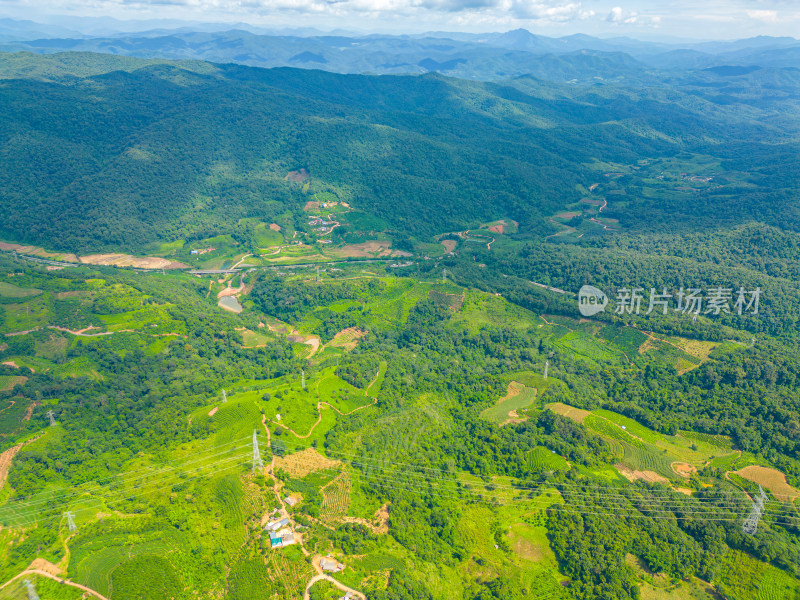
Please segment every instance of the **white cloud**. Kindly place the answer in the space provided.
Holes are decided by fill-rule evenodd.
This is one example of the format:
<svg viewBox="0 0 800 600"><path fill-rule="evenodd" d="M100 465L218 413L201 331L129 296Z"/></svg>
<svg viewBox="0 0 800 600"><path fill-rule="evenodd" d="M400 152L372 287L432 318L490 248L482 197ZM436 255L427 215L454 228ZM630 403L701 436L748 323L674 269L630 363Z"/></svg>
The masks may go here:
<svg viewBox="0 0 800 600"><path fill-rule="evenodd" d="M749 18L767 23L778 23L778 14L776 10L747 10L746 13Z"/></svg>
<svg viewBox="0 0 800 600"><path fill-rule="evenodd" d="M306 25L329 29L338 27L365 31L418 32L428 30L501 31L522 27L543 35L562 35L570 33L607 34L624 29L645 34L657 28L664 34L691 37L725 39L758 35L797 35L800 25L800 0L612 0L620 5L608 4L601 0L0 0L0 16L58 23L56 15L77 16L110 16L122 19L174 19L225 22L245 21L256 25L297 27Z"/></svg>
<svg viewBox="0 0 800 600"><path fill-rule="evenodd" d="M511 11L517 18L559 23L588 18L593 15L593 11L583 10L581 3L568 2L564 3L543 2L538 0L508 0L500 5L504 9Z"/></svg>
<svg viewBox="0 0 800 600"><path fill-rule="evenodd" d="M639 20L639 14L636 12L630 12L624 11L622 7L616 6L611 9L605 20L612 23L619 24L636 24Z"/></svg>

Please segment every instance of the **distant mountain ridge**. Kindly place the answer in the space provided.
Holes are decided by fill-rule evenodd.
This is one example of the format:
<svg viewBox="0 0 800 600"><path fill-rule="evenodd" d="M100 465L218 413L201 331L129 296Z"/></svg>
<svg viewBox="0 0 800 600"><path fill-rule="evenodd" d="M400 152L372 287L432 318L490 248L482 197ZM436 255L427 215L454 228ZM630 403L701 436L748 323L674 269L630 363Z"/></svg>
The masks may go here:
<svg viewBox="0 0 800 600"><path fill-rule="evenodd" d="M100 36L71 34L63 27L38 25L31 22L0 20L0 50L9 52L25 50L38 53L69 51L97 52L142 58L189 59L271 68L285 66L318 68L339 73L392 74L418 74L433 71L456 77L489 81L528 75L550 80L592 84L602 81L649 82L648 69L670 70L733 66L790 67L800 64L800 41L793 38L759 37L735 41L680 44L644 41L623 37L604 39L578 34L555 38L533 34L523 28L502 33L477 34L433 33L421 35L341 35L302 30L295 34L271 33L245 26L240 29L216 29L209 25L195 28L157 29ZM621 62L620 54L628 55L633 61ZM582 59L580 53L589 53L590 58ZM575 55L562 61L563 55Z"/></svg>

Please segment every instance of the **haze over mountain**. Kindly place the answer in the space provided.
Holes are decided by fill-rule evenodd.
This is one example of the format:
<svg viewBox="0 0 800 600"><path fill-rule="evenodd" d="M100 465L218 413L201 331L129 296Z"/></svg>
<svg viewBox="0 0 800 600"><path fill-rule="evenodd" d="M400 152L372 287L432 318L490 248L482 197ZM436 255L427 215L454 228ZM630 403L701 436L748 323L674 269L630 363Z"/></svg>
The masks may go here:
<svg viewBox="0 0 800 600"><path fill-rule="evenodd" d="M480 34L368 35L322 34L313 30L279 34L252 27L220 30L222 26L205 24L171 30L159 29L100 35L69 35L63 28L6 20L0 23L0 50L45 53L64 51L88 51L146 58L191 59L265 67L291 66L343 73L418 74L432 71L467 79L494 80L528 74L554 81L649 80L648 70L698 68L728 65L774 67L794 67L800 64L800 41L793 38L760 37L728 42L667 43L636 40L628 37L600 38L579 34L555 38L533 34L523 29L500 33Z"/></svg>

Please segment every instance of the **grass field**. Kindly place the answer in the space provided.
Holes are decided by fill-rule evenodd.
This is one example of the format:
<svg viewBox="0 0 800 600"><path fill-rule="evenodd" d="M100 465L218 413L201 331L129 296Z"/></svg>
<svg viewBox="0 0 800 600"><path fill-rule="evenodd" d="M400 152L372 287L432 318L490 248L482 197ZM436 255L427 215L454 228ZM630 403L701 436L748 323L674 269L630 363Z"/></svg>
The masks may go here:
<svg viewBox="0 0 800 600"><path fill-rule="evenodd" d="M33 288L27 288L19 287L8 282L0 281L0 296L8 298L26 298L36 296L42 293L42 290Z"/></svg>
<svg viewBox="0 0 800 600"><path fill-rule="evenodd" d="M509 383L506 395L498 400L494 406L486 409L481 413L481 417L489 421L498 425L502 425L513 419L526 418L520 411L534 403L537 397L537 390L526 386L520 383L514 381Z"/></svg>

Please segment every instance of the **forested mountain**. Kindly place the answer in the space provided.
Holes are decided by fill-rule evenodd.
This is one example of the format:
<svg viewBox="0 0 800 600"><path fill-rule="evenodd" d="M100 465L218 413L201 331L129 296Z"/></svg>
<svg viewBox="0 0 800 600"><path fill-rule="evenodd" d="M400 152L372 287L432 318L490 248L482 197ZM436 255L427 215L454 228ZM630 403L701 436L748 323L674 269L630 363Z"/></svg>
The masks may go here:
<svg viewBox="0 0 800 600"><path fill-rule="evenodd" d="M580 199L580 190L603 166L699 152L737 172L735 184L709 190L709 201L673 204L636 191L643 183L621 180L634 186L620 220L634 227L698 227L721 218L732 224L753 219L796 229L796 181L790 174L796 166L800 79L795 71L763 69L733 74L699 71L646 86L561 86L528 76L499 83L466 82L437 75L374 77L291 69L268 70L197 62L142 61L95 54L22 55L4 54L0 63L0 153L4 166L0 178L0 232L6 240L42 244L58 250L143 249L147 244L230 233L233 223L246 216L270 221L288 212L300 220L305 197L297 185L284 180L289 171L305 168L319 185L333 189L359 209L384 219L395 233L425 237L506 216L520 222L523 233L543 232L543 218Z"/></svg>

